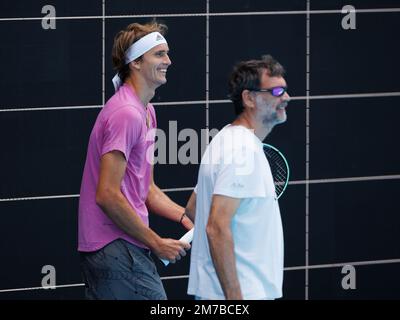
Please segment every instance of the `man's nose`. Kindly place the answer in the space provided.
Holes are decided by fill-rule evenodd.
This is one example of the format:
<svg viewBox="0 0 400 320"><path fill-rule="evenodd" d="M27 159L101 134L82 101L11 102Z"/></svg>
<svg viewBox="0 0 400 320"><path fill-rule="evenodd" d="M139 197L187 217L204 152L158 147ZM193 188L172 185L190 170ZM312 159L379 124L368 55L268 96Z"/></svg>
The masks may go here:
<svg viewBox="0 0 400 320"><path fill-rule="evenodd" d="M167 56L166 54L165 58L166 58L164 61L165 64L170 65L173 63L171 61L168 54Z"/></svg>
<svg viewBox="0 0 400 320"><path fill-rule="evenodd" d="M286 91L283 96L283 100L287 102L289 102L291 100L290 96Z"/></svg>

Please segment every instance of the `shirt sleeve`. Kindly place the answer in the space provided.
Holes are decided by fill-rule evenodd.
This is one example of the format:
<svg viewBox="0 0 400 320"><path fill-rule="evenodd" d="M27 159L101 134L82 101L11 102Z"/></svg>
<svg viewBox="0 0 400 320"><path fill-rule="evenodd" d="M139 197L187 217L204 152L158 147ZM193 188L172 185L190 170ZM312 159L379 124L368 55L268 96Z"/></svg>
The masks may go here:
<svg viewBox="0 0 400 320"><path fill-rule="evenodd" d="M111 151L117 150L123 153L126 160L128 160L132 149L136 144L140 138L142 129L142 121L139 114L136 113L134 109L128 106L120 109L111 114L105 124L101 154L103 155Z"/></svg>
<svg viewBox="0 0 400 320"><path fill-rule="evenodd" d="M249 149L243 148L231 152L230 154L225 154L223 163L220 163L219 168L217 171L215 185L213 193L238 198L266 197L267 191L265 180L265 163L261 157L263 154L253 150L249 152Z"/></svg>

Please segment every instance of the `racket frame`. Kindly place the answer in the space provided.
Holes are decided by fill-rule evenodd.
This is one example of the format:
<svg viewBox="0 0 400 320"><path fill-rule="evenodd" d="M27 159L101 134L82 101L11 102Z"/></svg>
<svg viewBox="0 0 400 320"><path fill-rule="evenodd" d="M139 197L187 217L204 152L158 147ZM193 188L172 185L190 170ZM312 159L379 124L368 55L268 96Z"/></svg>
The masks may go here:
<svg viewBox="0 0 400 320"><path fill-rule="evenodd" d="M283 159L287 169L287 175L285 183L283 188L280 194L276 196L278 200L282 195L286 189L289 181L290 173L290 169L287 161L284 155L275 147L269 144L265 143L263 143L263 151L265 146L266 147L269 148L277 152L279 156ZM269 162L268 158L267 159ZM275 182L274 183L275 185Z"/></svg>

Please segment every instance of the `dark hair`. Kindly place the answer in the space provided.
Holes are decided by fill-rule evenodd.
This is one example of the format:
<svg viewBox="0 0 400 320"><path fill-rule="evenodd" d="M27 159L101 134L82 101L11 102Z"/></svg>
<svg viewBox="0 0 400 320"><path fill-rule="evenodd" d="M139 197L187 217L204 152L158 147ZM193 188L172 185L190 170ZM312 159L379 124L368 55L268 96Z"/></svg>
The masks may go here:
<svg viewBox="0 0 400 320"><path fill-rule="evenodd" d="M283 77L285 73L284 67L270 55L263 55L261 60L256 60L242 61L236 64L230 76L228 84L229 88L229 97L234 104L236 116L243 112L244 106L243 108L242 94L243 90L253 88L260 88L260 82L263 70L267 69L269 77Z"/></svg>
<svg viewBox="0 0 400 320"><path fill-rule="evenodd" d="M158 32L164 35L167 31L167 26L163 24L158 23L155 21L142 25L137 23L133 23L127 26L125 29L118 32L114 39L114 42L112 50L112 57L113 67L118 73L123 83L129 75L130 71L129 64L125 64L125 53L128 48L135 42L146 35L152 32ZM141 60L141 57L137 58Z"/></svg>

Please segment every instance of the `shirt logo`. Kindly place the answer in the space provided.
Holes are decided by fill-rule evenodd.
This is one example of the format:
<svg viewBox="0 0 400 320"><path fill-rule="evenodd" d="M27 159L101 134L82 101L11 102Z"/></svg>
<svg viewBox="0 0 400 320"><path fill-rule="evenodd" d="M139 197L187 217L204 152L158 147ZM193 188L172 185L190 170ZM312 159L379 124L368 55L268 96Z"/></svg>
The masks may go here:
<svg viewBox="0 0 400 320"><path fill-rule="evenodd" d="M244 185L240 183L235 182L231 184L231 187L234 188L244 188Z"/></svg>

